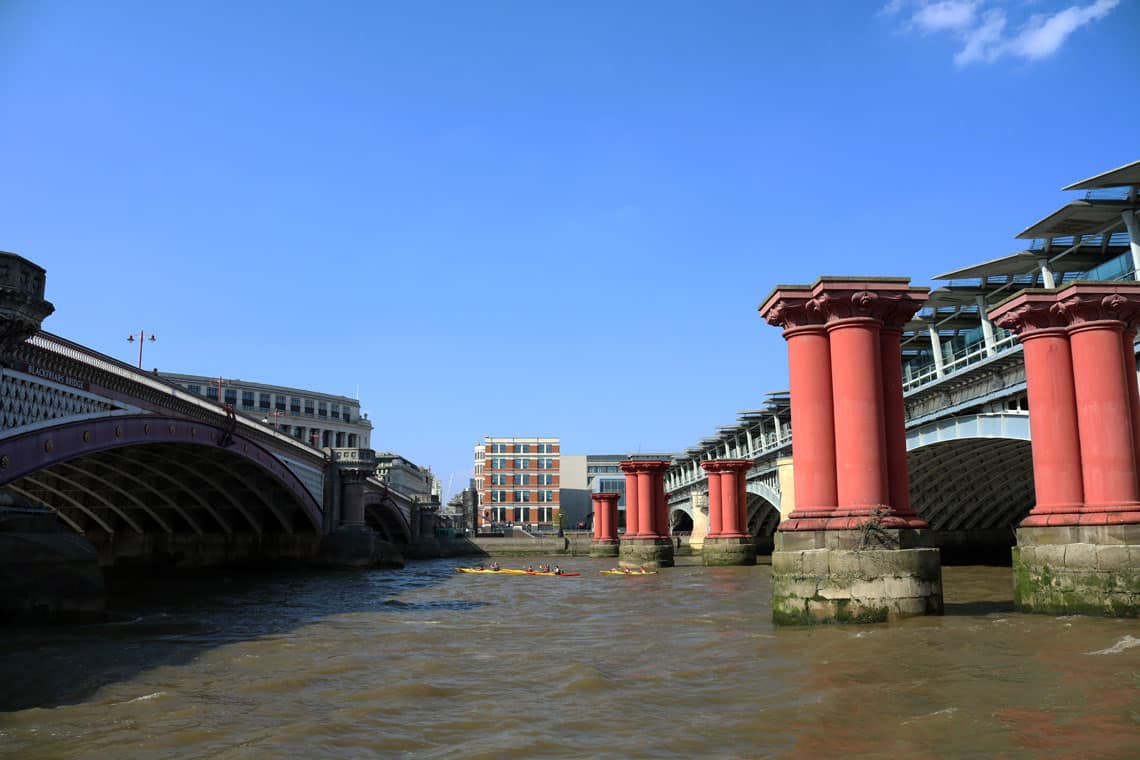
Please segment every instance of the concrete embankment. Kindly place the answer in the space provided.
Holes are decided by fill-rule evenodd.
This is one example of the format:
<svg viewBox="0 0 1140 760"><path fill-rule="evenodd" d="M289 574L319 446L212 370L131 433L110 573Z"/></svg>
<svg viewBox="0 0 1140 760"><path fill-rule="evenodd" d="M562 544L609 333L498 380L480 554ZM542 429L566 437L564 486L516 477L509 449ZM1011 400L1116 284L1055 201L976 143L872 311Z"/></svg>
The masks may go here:
<svg viewBox="0 0 1140 760"><path fill-rule="evenodd" d="M588 534L559 537L489 537L425 539L408 549L408 556L423 559L427 558L472 556L477 557L501 557L590 556L591 538ZM687 555L692 553L686 538L674 537L677 555Z"/></svg>

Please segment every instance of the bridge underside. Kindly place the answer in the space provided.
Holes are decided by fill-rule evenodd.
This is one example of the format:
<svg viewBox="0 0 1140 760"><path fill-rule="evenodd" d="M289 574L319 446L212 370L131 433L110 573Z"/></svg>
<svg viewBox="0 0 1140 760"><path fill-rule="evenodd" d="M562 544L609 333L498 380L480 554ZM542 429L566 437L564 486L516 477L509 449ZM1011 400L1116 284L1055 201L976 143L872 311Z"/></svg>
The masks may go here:
<svg viewBox="0 0 1140 760"><path fill-rule="evenodd" d="M929 522L942 551L944 562L975 561L991 555L994 561L1009 562L1009 549L1015 542L1014 528L1028 513L1035 502L1030 441L1007 438L964 438L939 442L911 450L908 455L912 505L922 518Z"/></svg>
<svg viewBox="0 0 1140 760"><path fill-rule="evenodd" d="M155 442L105 448L51 463L6 482L1 488L21 503L54 507L63 522L90 540L99 551L101 563L107 566L133 563L202 566L264 560L305 559L318 552L321 530L314 517L314 505L298 497L296 484L288 484L256 460L220 446L172 442Z"/></svg>

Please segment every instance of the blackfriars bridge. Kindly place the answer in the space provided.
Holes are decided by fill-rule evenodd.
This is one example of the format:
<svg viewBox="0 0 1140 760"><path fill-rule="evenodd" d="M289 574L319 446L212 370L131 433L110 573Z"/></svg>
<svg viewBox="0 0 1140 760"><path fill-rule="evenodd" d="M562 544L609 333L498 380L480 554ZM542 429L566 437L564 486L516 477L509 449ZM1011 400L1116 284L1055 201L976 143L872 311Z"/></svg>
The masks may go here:
<svg viewBox="0 0 1140 760"><path fill-rule="evenodd" d="M102 566L142 563L189 567L257 561L312 561L338 566L399 565L433 517L414 499L375 479L375 453L368 449L319 449L308 445L217 402L190 393L157 376L37 328L54 307L44 299L45 273L37 265L13 254L0 254L3 330L0 334L0 497L0 533L36 522L38 512L47 510L94 545Z"/></svg>
<svg viewBox="0 0 1140 760"><path fill-rule="evenodd" d="M415 502L374 479L374 453L366 449L317 449L110 357L39 329L53 308L45 299L45 272L14 254L0 254L0 397L3 401L0 455L0 523L31 525L39 512L55 516L92 543L103 566L160 560L177 567L266 560L316 561L339 566L396 565L431 529ZM1014 315L1001 305L1024 293L1065 291L1080 281L1135 280L1140 263L1140 223L1136 218L1140 161L1072 187L1094 191L1026 229L1019 237L1035 241L1027 250L935 277L946 284L928 293L897 278L823 278L813 286L779 286L761 312L788 335L799 329L777 312L811 290L824 312L838 308L829 296L876 299L874 289L921 294L902 322L882 331L898 342L882 344L882 364L860 389L837 373L835 388L858 394L885 380L901 394L897 436L885 444L882 474L865 481L908 509L943 551L1010 549L1017 528L1041 501L1042 469L1034 467L1024 341L1039 331L1023 314L1051 314L1064 304L1026 301ZM808 484L804 430L797 439L797 467L791 462L796 381L793 361L792 392L768 394L765 403L661 466L636 462L626 474L661 482L642 486L639 529L652 561L663 533L690 530L695 548L728 524L762 548L779 548L780 535L795 529L796 487ZM864 456L837 394L833 426L845 435L807 445L830 457ZM834 341L835 363L858 360L858 330ZM1123 323L1132 396L1136 395L1136 350L1130 315ZM1108 455L1076 462L1066 453L1061 481L1082 468L1099 468ZM877 403L892 415L891 391L878 390ZM1127 197L1097 197L1096 192L1124 185ZM1134 481L1139 438L1128 447ZM1058 452L1070 446L1063 432L1052 434ZM1140 416L1121 422L1140 437ZM842 281L863 283L864 291L851 295ZM710 489L709 470L717 472L717 485ZM1089 364L1074 353L1071 366ZM615 514L602 521L616 531ZM999 311L1004 329L991 319Z"/></svg>

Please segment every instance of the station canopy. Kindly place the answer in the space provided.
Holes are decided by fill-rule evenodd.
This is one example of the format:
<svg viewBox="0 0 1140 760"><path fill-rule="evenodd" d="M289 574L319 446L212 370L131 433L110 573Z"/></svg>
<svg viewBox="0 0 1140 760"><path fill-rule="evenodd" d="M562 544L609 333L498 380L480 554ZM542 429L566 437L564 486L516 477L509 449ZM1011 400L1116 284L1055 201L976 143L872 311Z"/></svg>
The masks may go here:
<svg viewBox="0 0 1140 760"><path fill-rule="evenodd" d="M1140 186L1140 160L1067 186L1064 190L1089 190L1086 198L1070 202L1022 231L1015 238L1032 241L1027 249L941 274L931 279L948 283L931 290L926 306L905 326L903 341L904 358L930 357L932 349L931 325L943 343L962 337L967 331L974 331L970 339L976 339L981 323L979 296L986 308L1024 288L1044 287L1043 263L1052 274L1055 286L1061 286L1129 251L1129 239L1123 219L1124 212L1139 210L1137 191Z"/></svg>

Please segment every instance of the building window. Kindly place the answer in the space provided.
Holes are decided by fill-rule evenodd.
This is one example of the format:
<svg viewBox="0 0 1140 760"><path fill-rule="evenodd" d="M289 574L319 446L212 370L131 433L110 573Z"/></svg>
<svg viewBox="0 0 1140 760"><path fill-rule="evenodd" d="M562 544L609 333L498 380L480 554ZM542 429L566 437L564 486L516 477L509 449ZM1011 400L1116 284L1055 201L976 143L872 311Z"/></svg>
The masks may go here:
<svg viewBox="0 0 1140 760"><path fill-rule="evenodd" d="M340 419L340 404L331 404L330 416L335 419Z"/></svg>
<svg viewBox="0 0 1140 760"><path fill-rule="evenodd" d="M271 405L270 394L266 393L258 393L258 406L261 410L265 411L269 410Z"/></svg>
<svg viewBox="0 0 1140 760"><path fill-rule="evenodd" d="M216 386L211 385L207 387L206 392L207 399L218 400L218 390Z"/></svg>
<svg viewBox="0 0 1140 760"><path fill-rule="evenodd" d="M331 447L331 431L326 430L321 433L321 446L327 448Z"/></svg>
<svg viewBox="0 0 1140 760"><path fill-rule="evenodd" d="M243 389L241 403L243 409L252 409L254 405L254 392L250 391L244 391Z"/></svg>
<svg viewBox="0 0 1140 760"><path fill-rule="evenodd" d="M538 501L541 502L548 502L546 503L554 502L554 492L551 490L539 490L538 493Z"/></svg>
<svg viewBox="0 0 1140 760"><path fill-rule="evenodd" d="M524 458L520 459L514 459L514 465L516 469L528 469L530 465L529 464L529 459Z"/></svg>
<svg viewBox="0 0 1140 760"><path fill-rule="evenodd" d="M538 515L538 521L542 523L548 523L552 522L552 508L548 507L541 507L537 509Z"/></svg>
<svg viewBox="0 0 1140 760"><path fill-rule="evenodd" d="M548 473L539 473L537 476L537 485L553 485L553 475Z"/></svg>
<svg viewBox="0 0 1140 760"><path fill-rule="evenodd" d="M492 520L495 522L506 522L506 508L499 507L497 508L492 508Z"/></svg>
<svg viewBox="0 0 1140 760"><path fill-rule="evenodd" d="M304 402L304 413L308 416L313 416L314 412L314 401L311 399L306 399Z"/></svg>
<svg viewBox="0 0 1140 760"><path fill-rule="evenodd" d="M320 401L322 402L318 402L317 413L319 417L328 417L328 407L327 402Z"/></svg>
<svg viewBox="0 0 1140 760"><path fill-rule="evenodd" d="M515 453L528 453L529 448L527 444L516 444L515 449Z"/></svg>
<svg viewBox="0 0 1140 760"><path fill-rule="evenodd" d="M524 523L530 522L531 508L515 508L514 512L515 514L515 522Z"/></svg>
<svg viewBox="0 0 1140 760"><path fill-rule="evenodd" d="M286 411L286 397L282 395L275 395L275 408L280 411Z"/></svg>
<svg viewBox="0 0 1140 760"><path fill-rule="evenodd" d="M300 399L293 396L290 400L290 412L295 415L299 415L301 408Z"/></svg>
<svg viewBox="0 0 1140 760"><path fill-rule="evenodd" d="M515 485L530 485L530 475L525 473L515 475Z"/></svg>
<svg viewBox="0 0 1140 760"><path fill-rule="evenodd" d="M201 395L201 389L200 385L191 384L187 386L187 390L192 393L196 395Z"/></svg>
<svg viewBox="0 0 1140 760"><path fill-rule="evenodd" d="M514 497L513 501L517 503L520 502L530 502L530 492L523 490L516 490L513 495Z"/></svg>
<svg viewBox="0 0 1140 760"><path fill-rule="evenodd" d="M348 434L348 448L357 448L357 434L353 433Z"/></svg>

